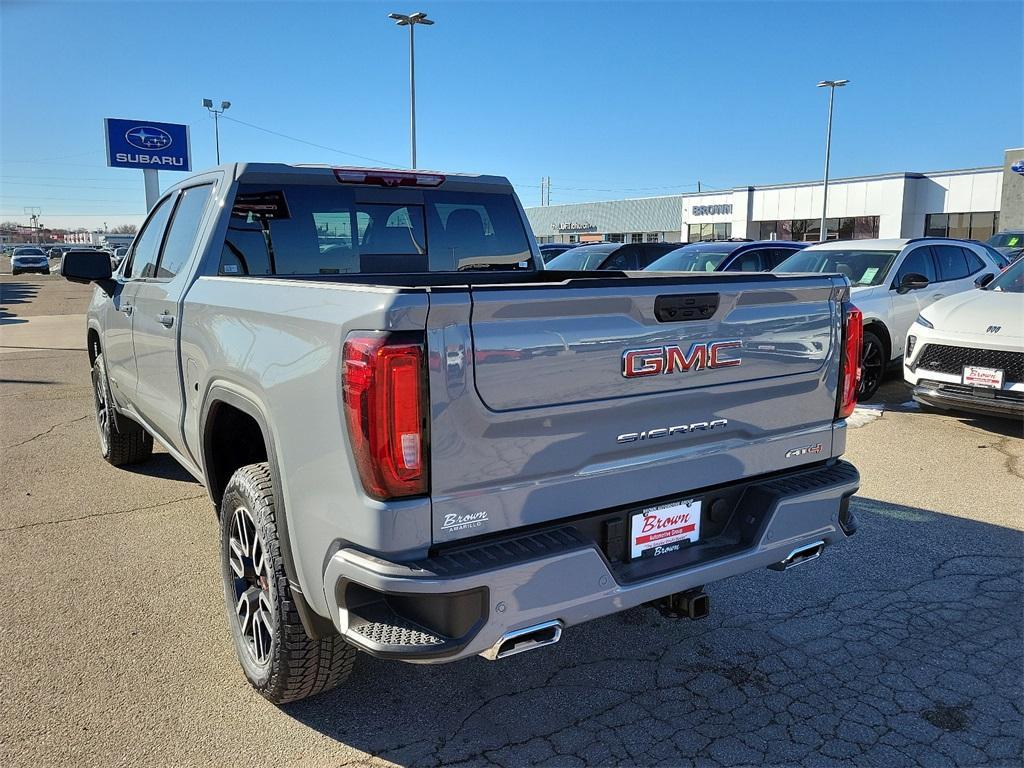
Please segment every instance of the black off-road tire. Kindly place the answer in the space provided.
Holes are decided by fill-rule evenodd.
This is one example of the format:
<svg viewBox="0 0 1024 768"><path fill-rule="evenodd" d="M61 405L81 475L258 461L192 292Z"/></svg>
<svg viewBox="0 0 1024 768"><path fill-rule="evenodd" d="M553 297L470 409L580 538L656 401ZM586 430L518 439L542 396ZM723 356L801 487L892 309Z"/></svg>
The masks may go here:
<svg viewBox="0 0 1024 768"><path fill-rule="evenodd" d="M111 397L102 352L95 359L92 369L92 378L97 429L99 434L101 453L106 461L115 466L121 466L144 462L150 458L153 448L153 438L145 429L128 417L117 413Z"/></svg>
<svg viewBox="0 0 1024 768"><path fill-rule="evenodd" d="M864 402L869 400L876 394L884 379L888 368L889 350L878 334L866 328L863 333L862 360L862 376L857 395L858 402Z"/></svg>
<svg viewBox="0 0 1024 768"><path fill-rule="evenodd" d="M308 636L301 622L284 568L276 509L276 495L269 466L266 462L242 467L233 474L224 492L221 505L221 554L226 612L237 656L248 681L263 697L276 704L288 703L324 692L343 682L351 673L357 651L337 633L314 640ZM238 606L255 590L260 590L260 614L271 628L269 645L255 643L244 629ZM242 557L237 532L238 516L247 512L260 546L251 545L255 556ZM244 576L239 576L232 562L243 564Z"/></svg>

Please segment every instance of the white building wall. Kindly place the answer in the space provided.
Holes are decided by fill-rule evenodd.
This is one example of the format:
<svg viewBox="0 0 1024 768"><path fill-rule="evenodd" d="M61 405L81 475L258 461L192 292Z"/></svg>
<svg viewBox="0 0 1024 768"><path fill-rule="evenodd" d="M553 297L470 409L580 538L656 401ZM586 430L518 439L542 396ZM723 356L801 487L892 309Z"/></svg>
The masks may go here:
<svg viewBox="0 0 1024 768"><path fill-rule="evenodd" d="M592 227L586 231L600 233L662 232L665 239L687 240L689 226L695 224L731 223L733 237L758 238L760 231L757 222L799 219L814 220L822 216L822 184L815 181L759 188L740 187L733 190L634 200L588 203L527 209L535 235L569 239L558 228L559 222L588 222ZM879 216L879 238L923 236L925 216L930 213L956 213L1000 211L1003 171L997 167L918 174L898 173L869 177L830 181L827 218ZM731 212L693 214L694 206L732 205ZM676 220L680 222L677 233L671 222Z"/></svg>

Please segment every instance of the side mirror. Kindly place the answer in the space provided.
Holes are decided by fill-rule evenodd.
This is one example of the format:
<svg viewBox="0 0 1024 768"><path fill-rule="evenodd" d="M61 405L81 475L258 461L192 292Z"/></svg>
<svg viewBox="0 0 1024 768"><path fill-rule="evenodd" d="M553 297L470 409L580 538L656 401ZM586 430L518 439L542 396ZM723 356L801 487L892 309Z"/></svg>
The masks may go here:
<svg viewBox="0 0 1024 768"><path fill-rule="evenodd" d="M898 294L904 294L912 290L916 290L926 288L929 284L929 280L924 276L918 273L906 273L903 277L897 289Z"/></svg>
<svg viewBox="0 0 1024 768"><path fill-rule="evenodd" d="M112 293L113 285L110 257L103 251L70 251L64 255L61 265L61 275L69 281L79 283L95 283L108 293Z"/></svg>
<svg viewBox="0 0 1024 768"><path fill-rule="evenodd" d="M978 288L983 288L989 284L996 276L992 273L984 273L974 280L974 285Z"/></svg>

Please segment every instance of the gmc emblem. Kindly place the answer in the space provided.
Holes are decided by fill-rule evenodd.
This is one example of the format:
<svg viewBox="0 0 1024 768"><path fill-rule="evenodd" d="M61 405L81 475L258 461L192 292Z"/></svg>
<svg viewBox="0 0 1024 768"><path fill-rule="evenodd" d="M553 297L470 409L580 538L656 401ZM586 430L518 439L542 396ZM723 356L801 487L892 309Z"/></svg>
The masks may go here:
<svg viewBox="0 0 1024 768"><path fill-rule="evenodd" d="M628 378L650 376L675 373L737 366L741 365L741 358L719 359L723 350L736 349L741 347L741 341L735 340L709 342L694 342L686 353L678 345L628 350L622 354L622 376Z"/></svg>

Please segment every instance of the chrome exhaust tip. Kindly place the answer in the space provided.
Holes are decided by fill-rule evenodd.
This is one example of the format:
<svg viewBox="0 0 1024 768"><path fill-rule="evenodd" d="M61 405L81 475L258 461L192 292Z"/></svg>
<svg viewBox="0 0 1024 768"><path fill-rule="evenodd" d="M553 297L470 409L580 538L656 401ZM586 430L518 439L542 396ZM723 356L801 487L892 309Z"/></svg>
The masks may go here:
<svg viewBox="0 0 1024 768"><path fill-rule="evenodd" d="M557 643L561 637L563 626L560 620L552 620L509 632L504 635L490 648L479 655L490 660L496 660Z"/></svg>
<svg viewBox="0 0 1024 768"><path fill-rule="evenodd" d="M768 566L771 570L783 571L791 568L811 561L819 557L823 550L825 545L825 541L817 541L810 544L804 545L793 550L786 558L779 562Z"/></svg>

